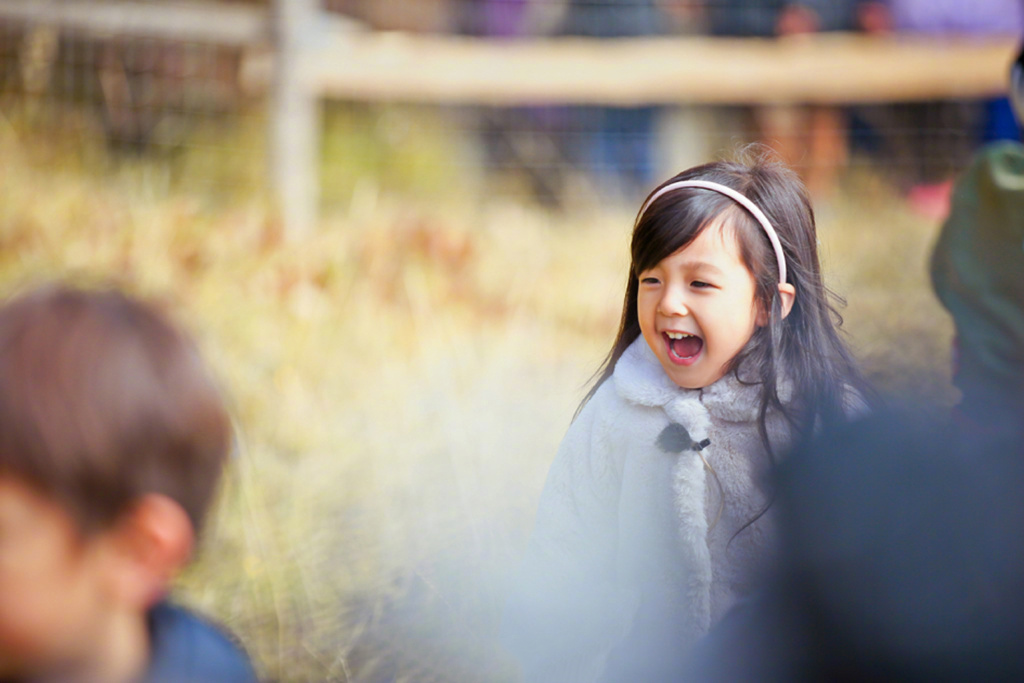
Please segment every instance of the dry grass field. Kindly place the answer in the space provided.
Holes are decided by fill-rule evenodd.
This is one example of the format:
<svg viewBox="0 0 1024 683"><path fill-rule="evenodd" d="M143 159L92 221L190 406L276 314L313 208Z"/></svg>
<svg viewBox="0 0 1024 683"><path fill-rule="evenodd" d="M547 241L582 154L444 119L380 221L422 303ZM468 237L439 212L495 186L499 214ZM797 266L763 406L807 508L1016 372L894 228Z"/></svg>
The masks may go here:
<svg viewBox="0 0 1024 683"><path fill-rule="evenodd" d="M51 276L116 283L163 301L194 331L228 394L237 423L237 454L196 562L180 583L179 598L216 615L242 637L269 681L514 681L516 670L495 642L504 589L524 544L547 465L615 331L625 274L629 228L636 207L593 207L558 216L508 200L480 201L460 188L458 170L439 178L429 159L403 160L402 173L388 179L389 158L380 157L375 176L345 162L345 130L329 133L325 175L325 215L319 234L300 244L284 243L259 191L264 165L253 130L198 133L192 148L173 158L111 159L85 121L0 116L0 285L5 293ZM829 284L848 298L845 327L871 378L885 391L956 400L948 379L950 322L930 292L924 265L938 226L909 214L884 183L867 172L855 172L818 219Z"/></svg>

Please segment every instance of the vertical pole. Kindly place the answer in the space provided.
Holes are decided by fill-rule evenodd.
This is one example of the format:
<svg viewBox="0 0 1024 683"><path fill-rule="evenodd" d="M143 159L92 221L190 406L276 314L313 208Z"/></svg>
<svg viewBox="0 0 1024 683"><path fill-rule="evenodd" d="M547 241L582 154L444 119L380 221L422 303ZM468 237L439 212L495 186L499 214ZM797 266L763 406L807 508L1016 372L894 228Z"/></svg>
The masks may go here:
<svg viewBox="0 0 1024 683"><path fill-rule="evenodd" d="M275 70L270 118L271 166L271 180L286 239L294 240L310 235L316 223L319 194L319 108L317 94L311 86L304 51L311 47L313 33L319 13L318 0L274 0L273 24L275 51Z"/></svg>

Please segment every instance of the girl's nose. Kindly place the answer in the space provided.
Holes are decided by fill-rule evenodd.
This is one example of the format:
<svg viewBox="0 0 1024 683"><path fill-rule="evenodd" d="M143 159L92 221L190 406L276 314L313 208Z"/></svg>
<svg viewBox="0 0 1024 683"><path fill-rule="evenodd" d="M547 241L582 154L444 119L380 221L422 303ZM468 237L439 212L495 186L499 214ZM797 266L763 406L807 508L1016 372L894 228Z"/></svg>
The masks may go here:
<svg viewBox="0 0 1024 683"><path fill-rule="evenodd" d="M659 305L659 312L666 317L684 317L688 315L689 311L684 298L680 292L672 291L668 291L661 299Z"/></svg>

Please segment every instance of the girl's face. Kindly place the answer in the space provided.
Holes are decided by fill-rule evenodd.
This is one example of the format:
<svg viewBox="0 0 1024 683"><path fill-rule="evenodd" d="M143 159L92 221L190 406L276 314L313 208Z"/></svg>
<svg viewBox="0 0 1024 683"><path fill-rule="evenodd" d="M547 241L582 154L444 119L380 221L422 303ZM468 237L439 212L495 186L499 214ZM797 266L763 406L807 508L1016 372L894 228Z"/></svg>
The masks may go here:
<svg viewBox="0 0 1024 683"><path fill-rule="evenodd" d="M746 345L756 328L766 322L755 301L755 279L743 262L737 237L732 228L716 220L687 245L665 258L652 268L640 273L637 303L640 330L644 338L673 382L682 388L697 389L711 385L725 374L729 363Z"/></svg>

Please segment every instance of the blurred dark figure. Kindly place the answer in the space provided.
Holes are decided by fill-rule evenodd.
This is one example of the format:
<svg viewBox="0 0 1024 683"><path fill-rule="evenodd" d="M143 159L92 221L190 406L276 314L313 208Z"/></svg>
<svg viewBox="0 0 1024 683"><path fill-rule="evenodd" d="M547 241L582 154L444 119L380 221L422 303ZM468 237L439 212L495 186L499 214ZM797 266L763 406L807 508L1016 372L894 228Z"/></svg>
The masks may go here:
<svg viewBox="0 0 1024 683"><path fill-rule="evenodd" d="M797 450L779 469L777 502L784 552L773 586L754 600L739 605L696 647L693 662L671 677L642 679L727 683L859 680L946 681L1024 680L1024 495L1024 450L1020 437L1006 433L982 439L945 420L923 418L911 411L892 410L833 430Z"/></svg>
<svg viewBox="0 0 1024 683"><path fill-rule="evenodd" d="M794 32L798 29L829 31L852 30L857 23L858 8L864 0L704 0L709 31L714 35L746 37L770 37Z"/></svg>
<svg viewBox="0 0 1024 683"><path fill-rule="evenodd" d="M516 106L512 107L482 106L471 109L473 123L479 130L485 163L492 175L517 174L525 180L533 199L545 207L556 208L561 206L563 195L565 154L559 133L566 125L566 116L562 108L547 106ZM531 9L532 0L470 0L463 9L459 30L463 33L504 42L535 36L537 31Z"/></svg>
<svg viewBox="0 0 1024 683"><path fill-rule="evenodd" d="M630 200L643 196L651 189L655 168L653 149L659 108L654 106L628 107L587 106L572 108L572 124L569 143L570 157L577 165L587 169L602 190L620 193ZM659 0L569 0L566 14L558 31L558 35L608 39L653 36L664 33L669 21L661 9Z"/></svg>
<svg viewBox="0 0 1024 683"><path fill-rule="evenodd" d="M950 214L943 226L931 257L931 274L934 290L953 318L956 328L953 381L963 394L954 416L968 427L977 432L1020 428L1024 423L1024 146L1019 142L1001 142L983 148L955 185ZM1010 97L1019 118L1024 110L1024 50L1011 68Z"/></svg>

